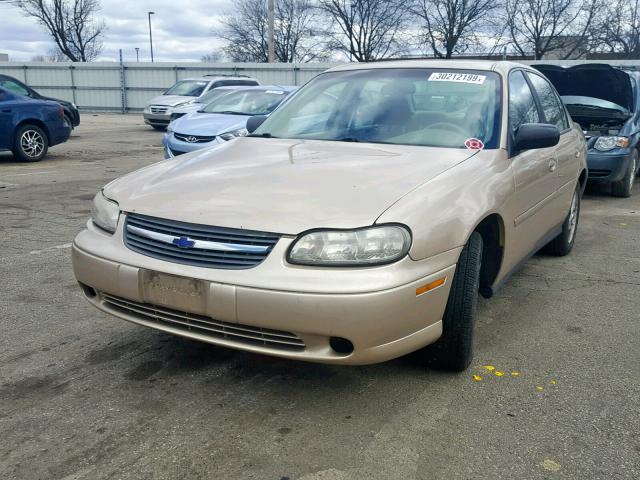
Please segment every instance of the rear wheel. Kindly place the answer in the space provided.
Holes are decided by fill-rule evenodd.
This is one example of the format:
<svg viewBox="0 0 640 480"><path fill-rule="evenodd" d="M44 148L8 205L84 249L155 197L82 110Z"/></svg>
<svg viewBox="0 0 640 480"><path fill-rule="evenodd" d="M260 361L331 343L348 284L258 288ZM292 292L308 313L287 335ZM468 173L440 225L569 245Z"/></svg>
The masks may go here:
<svg viewBox="0 0 640 480"><path fill-rule="evenodd" d="M48 140L47 136L43 130L37 126L28 124L19 127L15 138L13 152L14 156L21 161L34 162L40 161L46 155L48 148Z"/></svg>
<svg viewBox="0 0 640 480"><path fill-rule="evenodd" d="M580 190L580 185L578 185L574 193L568 214L562 226L562 230L560 234L544 247L544 251L549 254L557 256L566 256L572 249L575 241L578 225L580 210L581 199Z"/></svg>
<svg viewBox="0 0 640 480"><path fill-rule="evenodd" d="M474 231L461 253L456 269L443 319L443 333L440 339L433 344L426 347L423 352L427 365L438 369L459 372L465 370L470 364L473 358L474 321L479 289L479 283L483 245L482 236Z"/></svg>
<svg viewBox="0 0 640 480"><path fill-rule="evenodd" d="M164 131L166 130L166 126L158 125L151 125L154 130L160 131Z"/></svg>
<svg viewBox="0 0 640 480"><path fill-rule="evenodd" d="M612 184L612 195L619 197L627 197L631 196L638 166L638 150L634 149L628 167L627 171L623 179Z"/></svg>

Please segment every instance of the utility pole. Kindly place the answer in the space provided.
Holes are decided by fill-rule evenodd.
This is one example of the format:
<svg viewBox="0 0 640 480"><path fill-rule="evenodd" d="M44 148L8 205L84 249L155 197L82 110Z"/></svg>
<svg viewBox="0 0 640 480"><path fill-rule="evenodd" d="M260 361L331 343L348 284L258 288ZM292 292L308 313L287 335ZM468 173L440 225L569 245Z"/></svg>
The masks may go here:
<svg viewBox="0 0 640 480"><path fill-rule="evenodd" d="M150 46L151 60L152 64L154 62L153 47L152 35L151 20L151 15L155 14L155 12L149 10L148 14L149 34Z"/></svg>
<svg viewBox="0 0 640 480"><path fill-rule="evenodd" d="M275 57L274 34L274 0L268 0L268 63L275 63Z"/></svg>

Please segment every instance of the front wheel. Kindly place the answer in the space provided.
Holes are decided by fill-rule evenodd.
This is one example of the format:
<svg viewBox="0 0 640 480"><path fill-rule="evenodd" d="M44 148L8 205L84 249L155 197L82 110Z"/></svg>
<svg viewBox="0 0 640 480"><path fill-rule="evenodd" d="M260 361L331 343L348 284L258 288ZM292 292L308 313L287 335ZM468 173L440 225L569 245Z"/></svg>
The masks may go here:
<svg viewBox="0 0 640 480"><path fill-rule="evenodd" d="M47 136L43 130L37 126L33 125L23 125L17 130L14 142L13 154L18 160L29 162L36 162L42 160L48 151L48 140Z"/></svg>
<svg viewBox="0 0 640 480"><path fill-rule="evenodd" d="M634 149L629 164L626 174L621 180L612 184L612 193L614 196L626 198L631 196L638 166L638 150Z"/></svg>
<svg viewBox="0 0 640 480"><path fill-rule="evenodd" d="M482 236L474 231L461 253L455 272L445 312L442 320L443 326L443 332L441 338L433 344L426 347L423 352L427 365L438 369L459 372L465 370L470 364L473 358L474 320L478 297L483 244Z"/></svg>
<svg viewBox="0 0 640 480"><path fill-rule="evenodd" d="M544 251L549 254L557 256L565 256L572 250L575 240L578 226L581 202L581 194L580 185L578 185L573 195L568 214L563 223L561 233L544 247Z"/></svg>

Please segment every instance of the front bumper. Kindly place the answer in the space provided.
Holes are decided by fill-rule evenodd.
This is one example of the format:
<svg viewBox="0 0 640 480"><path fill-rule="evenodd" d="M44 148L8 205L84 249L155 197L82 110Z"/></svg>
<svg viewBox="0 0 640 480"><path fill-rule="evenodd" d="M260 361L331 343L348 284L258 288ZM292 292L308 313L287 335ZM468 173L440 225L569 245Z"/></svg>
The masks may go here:
<svg viewBox="0 0 640 480"><path fill-rule="evenodd" d="M588 180L592 182L615 182L621 180L626 174L632 154L629 150L619 151L615 153L601 152L591 149L588 153L587 158L588 172Z"/></svg>
<svg viewBox="0 0 640 480"><path fill-rule="evenodd" d="M284 254L292 239L282 238L265 262L251 269L235 271L192 267L163 261L141 255L126 248L121 238L111 238L90 226L75 238L72 254L74 272L88 299L97 308L129 321L181 336L227 347L292 359L339 364L366 364L384 361L412 352L437 340L442 332L441 320L446 304L459 250L455 249L427 260L416 262L407 257L395 264L373 268L353 269L304 268L285 264ZM202 287L202 300L185 302L183 294L170 291L159 300L157 295L149 293L149 274L158 272L196 280ZM255 332L263 330L281 335L293 335L302 346L296 349L282 348L272 342L255 342ZM207 331L208 322L223 324L223 330L248 331L249 340L235 334L229 335ZM351 353L340 353L331 346L331 338L348 339L354 347ZM421 295L416 295L416 288L445 277L445 284ZM114 307L114 300L132 307L125 309ZM194 328L195 323L206 326Z"/></svg>
<svg viewBox="0 0 640 480"><path fill-rule="evenodd" d="M168 126L170 122L171 110L166 113L162 114L154 114L146 112L143 113L143 116L145 124L153 126L160 126L164 127Z"/></svg>

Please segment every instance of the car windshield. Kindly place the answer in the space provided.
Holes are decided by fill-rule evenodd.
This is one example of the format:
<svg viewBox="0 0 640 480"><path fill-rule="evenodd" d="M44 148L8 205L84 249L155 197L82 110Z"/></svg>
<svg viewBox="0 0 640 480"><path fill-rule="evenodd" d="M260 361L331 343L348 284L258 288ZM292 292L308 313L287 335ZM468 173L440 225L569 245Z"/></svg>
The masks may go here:
<svg viewBox="0 0 640 480"><path fill-rule="evenodd" d="M178 82L163 94L168 95L192 96L196 97L200 96L205 89L208 83L207 81L186 80L184 81L180 81Z"/></svg>
<svg viewBox="0 0 640 480"><path fill-rule="evenodd" d="M215 113L245 115L266 115L271 113L286 96L288 94L281 90L242 90L226 95L215 100L202 109L203 112L210 113Z"/></svg>
<svg viewBox="0 0 640 480"><path fill-rule="evenodd" d="M222 89L214 88L209 91L197 99L197 103L201 104L206 105L223 96L233 92L235 90L227 89Z"/></svg>
<svg viewBox="0 0 640 480"><path fill-rule="evenodd" d="M479 139L486 148L498 148L499 142L501 95L500 77L494 72L446 69L428 69L374 68L376 69L329 72L316 77L260 126L254 135L288 138L463 148L468 140Z"/></svg>

